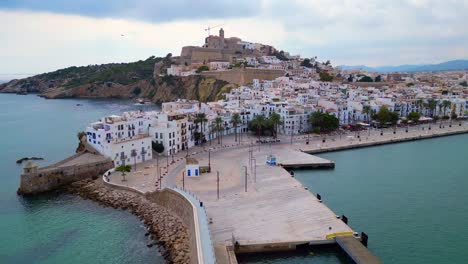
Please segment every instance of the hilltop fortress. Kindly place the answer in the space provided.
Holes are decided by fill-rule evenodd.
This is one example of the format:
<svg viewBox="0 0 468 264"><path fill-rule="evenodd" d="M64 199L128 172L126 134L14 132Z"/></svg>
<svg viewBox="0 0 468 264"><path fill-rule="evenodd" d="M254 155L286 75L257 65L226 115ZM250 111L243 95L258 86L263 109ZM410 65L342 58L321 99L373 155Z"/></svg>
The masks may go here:
<svg viewBox="0 0 468 264"><path fill-rule="evenodd" d="M201 47L197 46L186 46L182 48L180 56L173 58L178 65L171 66L168 70L167 74L177 75L181 76L193 74L199 66L206 65L210 70L202 72L201 75L239 85L244 85L248 83L252 83L253 79L266 80L272 80L285 74L284 69L272 68L260 68L256 67L263 57L269 57L278 51L272 46L244 41L236 37L225 38L224 30L221 28L218 36L211 35L205 38L205 42ZM250 67L245 68L246 64Z"/></svg>
<svg viewBox="0 0 468 264"><path fill-rule="evenodd" d="M232 63L236 62L239 59L247 57L258 57L271 55L275 51L274 47L258 43L254 43L243 41L239 38L235 37L225 38L224 30L221 28L219 31L219 36L211 35L205 38L205 42L202 47L194 46L186 46L182 48L181 54L179 60L180 64L204 63L204 64L215 61L226 61Z"/></svg>

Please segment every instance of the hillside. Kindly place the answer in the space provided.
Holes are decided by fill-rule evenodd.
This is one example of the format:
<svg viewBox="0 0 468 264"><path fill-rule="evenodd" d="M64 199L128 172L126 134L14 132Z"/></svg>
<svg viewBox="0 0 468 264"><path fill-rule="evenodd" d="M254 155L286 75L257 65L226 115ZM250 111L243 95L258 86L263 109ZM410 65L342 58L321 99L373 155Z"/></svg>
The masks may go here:
<svg viewBox="0 0 468 264"><path fill-rule="evenodd" d="M221 97L222 93L228 91L234 87L226 82L196 75L186 77L164 76L158 75L164 68L171 64L170 58L151 57L145 60L129 63L94 65L79 67L71 67L18 80L14 80L0 85L0 93L38 93L45 98L111 98L147 98L155 102L174 100L179 98L196 99L204 101L217 99Z"/></svg>
<svg viewBox="0 0 468 264"><path fill-rule="evenodd" d="M408 65L390 66L370 67L363 65L357 65L353 66L341 65L342 69L361 69L365 71L372 72L415 72L438 71L449 71L464 70L468 70L468 60L452 60L454 61L449 61L437 64Z"/></svg>

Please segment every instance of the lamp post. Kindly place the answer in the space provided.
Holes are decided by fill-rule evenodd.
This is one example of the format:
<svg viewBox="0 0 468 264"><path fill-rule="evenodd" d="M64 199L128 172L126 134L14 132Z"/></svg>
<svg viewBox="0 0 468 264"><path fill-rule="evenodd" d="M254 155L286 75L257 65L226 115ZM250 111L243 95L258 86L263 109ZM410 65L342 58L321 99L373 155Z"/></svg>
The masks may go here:
<svg viewBox="0 0 468 264"><path fill-rule="evenodd" d="M244 165L243 167L245 168L245 192L247 192L247 174L248 176L247 171L247 166Z"/></svg>
<svg viewBox="0 0 468 264"><path fill-rule="evenodd" d="M162 187L162 178L160 174L159 179L159 188L161 191Z"/></svg>
<svg viewBox="0 0 468 264"><path fill-rule="evenodd" d="M173 146L172 151L172 163L174 163L174 155L175 149Z"/></svg>
<svg viewBox="0 0 468 264"><path fill-rule="evenodd" d="M219 200L219 171L217 171L217 200Z"/></svg>
<svg viewBox="0 0 468 264"><path fill-rule="evenodd" d="M183 187L182 185L184 191L185 189L185 170L181 173L183 173L182 176L182 183Z"/></svg>
<svg viewBox="0 0 468 264"><path fill-rule="evenodd" d="M209 149L208 152L208 167L210 173L211 171L211 157L210 152L211 154L211 149Z"/></svg>
<svg viewBox="0 0 468 264"><path fill-rule="evenodd" d="M256 184L256 159L253 158L252 160L254 164L254 181Z"/></svg>

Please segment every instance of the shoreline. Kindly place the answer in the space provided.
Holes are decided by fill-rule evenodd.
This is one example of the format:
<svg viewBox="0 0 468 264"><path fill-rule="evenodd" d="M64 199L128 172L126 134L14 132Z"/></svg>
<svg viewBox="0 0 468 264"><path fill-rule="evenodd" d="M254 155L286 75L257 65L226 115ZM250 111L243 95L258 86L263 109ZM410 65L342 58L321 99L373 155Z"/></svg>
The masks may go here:
<svg viewBox="0 0 468 264"><path fill-rule="evenodd" d="M120 190L106 186L99 177L98 180L84 180L73 183L65 187L64 191L71 194L80 196L84 199L88 199L103 206L108 206L117 209L126 210L140 219L147 229L145 236L150 236L150 241L147 245L149 248L155 246L167 263L190 263L189 253L190 249L189 244L189 235L188 230L179 218L170 213L168 210L150 201L135 192Z"/></svg>

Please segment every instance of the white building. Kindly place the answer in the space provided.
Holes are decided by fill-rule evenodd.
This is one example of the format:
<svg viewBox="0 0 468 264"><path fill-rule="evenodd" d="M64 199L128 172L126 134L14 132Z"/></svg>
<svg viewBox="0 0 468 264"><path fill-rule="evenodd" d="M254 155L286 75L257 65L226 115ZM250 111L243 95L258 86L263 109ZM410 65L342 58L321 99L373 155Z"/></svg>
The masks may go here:
<svg viewBox="0 0 468 264"><path fill-rule="evenodd" d="M87 142L97 150L101 154L110 158L114 161L115 166L133 164L143 162L152 159L151 139L145 126L145 120L140 112L128 112L121 116L110 116L103 118L100 122L91 123L86 129Z"/></svg>

